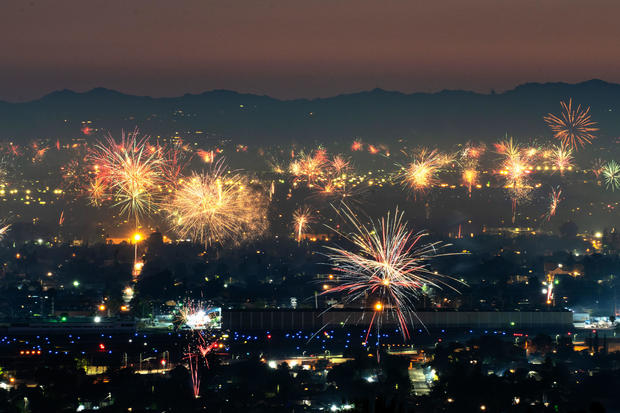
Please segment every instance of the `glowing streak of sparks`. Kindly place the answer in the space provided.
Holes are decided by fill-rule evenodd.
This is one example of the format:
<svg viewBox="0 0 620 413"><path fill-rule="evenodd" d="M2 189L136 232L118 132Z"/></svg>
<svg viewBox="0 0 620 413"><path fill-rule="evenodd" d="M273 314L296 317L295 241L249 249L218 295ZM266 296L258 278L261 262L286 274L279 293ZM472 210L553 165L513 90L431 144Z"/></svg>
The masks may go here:
<svg viewBox="0 0 620 413"><path fill-rule="evenodd" d="M592 171L596 177L598 180L606 163L601 159L599 158L596 158L592 163Z"/></svg>
<svg viewBox="0 0 620 413"><path fill-rule="evenodd" d="M294 212L293 217L293 222L295 229L297 242L300 243L302 239L304 232L309 228L309 224L314 220L312 216L309 208L300 208Z"/></svg>
<svg viewBox="0 0 620 413"><path fill-rule="evenodd" d="M546 215L547 221L550 221L551 217L555 216L558 206L562 199L562 190L558 187L556 188L552 188L551 192L549 196L549 200L550 202L548 211Z"/></svg>
<svg viewBox="0 0 620 413"><path fill-rule="evenodd" d="M10 229L11 224L6 224L0 223L0 240L4 239L4 238Z"/></svg>
<svg viewBox="0 0 620 413"><path fill-rule="evenodd" d="M198 397L200 392L200 376L199 372L203 361L208 369L209 365L207 355L217 348L217 343L212 340L209 332L212 326L213 316L217 317L215 312L210 311L210 307L201 301L194 301L188 299L183 304L179 311L179 320L182 325L189 327L187 349L185 352L185 359L187 360L193 387L194 397Z"/></svg>
<svg viewBox="0 0 620 413"><path fill-rule="evenodd" d="M478 173L479 172L474 169L466 169L463 171L462 178L464 183L467 187L469 196L471 197L472 186L473 186L477 183Z"/></svg>

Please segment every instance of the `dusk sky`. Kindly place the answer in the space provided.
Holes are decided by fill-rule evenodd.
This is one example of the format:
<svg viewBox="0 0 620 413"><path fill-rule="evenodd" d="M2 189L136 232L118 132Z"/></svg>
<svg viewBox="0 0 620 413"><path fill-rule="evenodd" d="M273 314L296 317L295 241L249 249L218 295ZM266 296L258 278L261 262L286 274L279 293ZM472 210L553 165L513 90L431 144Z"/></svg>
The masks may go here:
<svg viewBox="0 0 620 413"><path fill-rule="evenodd" d="M327 96L379 87L407 92L448 89L505 90L524 82L568 81L575 82L596 78L620 83L620 23L620 3L616 0L443 0L435 1L389 0L376 1L360 0L130 0L122 2L99 0L66 0L42 1L4 0L0 17L0 100L16 101L35 99L54 90L67 88L82 91L101 86L139 95L173 96L213 89L229 89L286 98Z"/></svg>

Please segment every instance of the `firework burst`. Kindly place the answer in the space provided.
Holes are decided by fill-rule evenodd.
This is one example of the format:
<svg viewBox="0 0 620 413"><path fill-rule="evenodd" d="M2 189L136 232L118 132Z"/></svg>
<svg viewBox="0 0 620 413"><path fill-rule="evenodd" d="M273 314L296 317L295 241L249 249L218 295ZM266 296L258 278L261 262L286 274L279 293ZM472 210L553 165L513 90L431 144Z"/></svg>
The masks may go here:
<svg viewBox="0 0 620 413"><path fill-rule="evenodd" d="M468 190L469 197L471 197L472 186L476 185L478 181L478 171L472 168L468 168L463 170L462 175L462 180L464 185L467 186Z"/></svg>
<svg viewBox="0 0 620 413"><path fill-rule="evenodd" d="M575 110L572 106L572 99L569 99L568 104L561 102L562 110L561 114L557 116L551 113L543 118L554 134L554 137L562 142L562 144L577 150L577 149L591 143L596 137L593 133L599 130L596 126L596 122L591 120L590 111L590 107L583 109L579 104Z"/></svg>
<svg viewBox="0 0 620 413"><path fill-rule="evenodd" d="M565 171L572 167L572 161L573 159L572 154L573 150L569 147L563 144L553 147L551 158L554 167L558 170L563 177Z"/></svg>
<svg viewBox="0 0 620 413"><path fill-rule="evenodd" d="M298 159L294 159L289 166L289 173L295 177L295 182L300 181L304 181L311 187L324 174L325 170L329 165L329 161L325 149L319 147L319 148L308 154L302 152Z"/></svg>
<svg viewBox="0 0 620 413"><path fill-rule="evenodd" d="M188 362L188 367L192 381L194 396L198 398L200 391L200 369L203 364L208 368L210 367L206 356L219 347L217 342L210 339L208 333L214 325L219 323L218 315L217 311L201 301L194 301L187 299L179 311L179 321L182 326L189 328L187 349L185 352L185 358Z"/></svg>
<svg viewBox="0 0 620 413"><path fill-rule="evenodd" d="M107 195L106 193L107 185L104 179L100 176L95 175L90 181L87 189L89 194L90 204L97 207L102 205L103 202Z"/></svg>
<svg viewBox="0 0 620 413"><path fill-rule="evenodd" d="M96 174L105 188L111 192L115 205L120 207L121 213L134 218L136 222L144 215L154 210L155 193L162 181L162 172L161 168L163 163L160 151L150 149L148 142L148 137L140 137L137 130L128 134L122 133L120 142L116 142L112 136L108 136L106 142L99 142L91 152L88 157L96 166Z"/></svg>
<svg viewBox="0 0 620 413"><path fill-rule="evenodd" d="M505 187L508 191L512 206L512 222L514 225L516 218L516 211L518 203L521 203L530 198L532 188L529 184L529 175L531 171L529 164L529 151L522 149L518 143L514 142L512 138L496 144L497 151L503 158L500 167L500 173L505 179Z"/></svg>
<svg viewBox="0 0 620 413"><path fill-rule="evenodd" d="M330 167L332 168L335 175L339 176L348 172L350 168L350 161L349 161L342 156L341 155L337 155L332 158L332 159L330 163Z"/></svg>
<svg viewBox="0 0 620 413"><path fill-rule="evenodd" d="M180 184L169 203L163 205L175 230L181 238L190 238L195 241L207 245L217 242L222 243L229 242L238 243L242 241L256 238L262 235L267 228L266 215L267 202L265 194L249 185L246 179L239 174L227 171L221 159L214 163L210 171L202 173L195 173Z"/></svg>
<svg viewBox="0 0 620 413"><path fill-rule="evenodd" d="M549 207L547 212L545 216L547 221L550 221L551 217L552 217L556 214L557 208L562 199L562 193L561 188L557 187L552 189L549 195Z"/></svg>
<svg viewBox="0 0 620 413"><path fill-rule="evenodd" d="M412 321L411 317L415 312L414 303L421 294L424 286L431 286L439 288L446 285L445 276L441 276L430 270L429 263L435 257L448 254L439 254L438 250L442 247L441 243L423 243L426 232L415 233L407 229L407 224L403 218L403 213L398 211L369 225L362 224L347 206L340 213L352 227L354 233L348 234L335 230L340 236L352 243L352 250L338 247L328 247L326 255L330 260L333 271L337 274L335 287L327 290L323 294L341 293L343 305L361 300L372 303L373 313L368 332L375 323L378 329L389 313L396 319L404 339L410 339L408 326Z"/></svg>
<svg viewBox="0 0 620 413"><path fill-rule="evenodd" d="M468 143L459 154L459 161L462 171L462 179L463 185L467 187L469 198L471 195L472 187L477 184L479 174L478 170L479 162L481 156L485 150L484 146L477 147L469 143Z"/></svg>
<svg viewBox="0 0 620 413"><path fill-rule="evenodd" d="M404 186L415 193L426 193L437 181L437 173L439 169L445 162L445 157L435 150L422 149L406 167L402 168L402 172L398 175Z"/></svg>
<svg viewBox="0 0 620 413"><path fill-rule="evenodd" d="M613 191L620 188L620 164L612 160L607 163L602 169L602 173L607 189L611 189Z"/></svg>
<svg viewBox="0 0 620 413"><path fill-rule="evenodd" d="M300 243L302 239L304 232L309 228L309 224L313 222L313 217L309 208L305 207L296 210L293 214L293 225L295 229L296 237L297 242Z"/></svg>

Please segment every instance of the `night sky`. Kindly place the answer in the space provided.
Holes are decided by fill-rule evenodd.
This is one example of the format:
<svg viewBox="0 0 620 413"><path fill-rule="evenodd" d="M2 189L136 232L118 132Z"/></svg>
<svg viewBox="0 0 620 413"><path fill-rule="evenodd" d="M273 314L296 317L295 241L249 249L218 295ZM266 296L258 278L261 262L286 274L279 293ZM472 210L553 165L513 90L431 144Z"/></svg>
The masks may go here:
<svg viewBox="0 0 620 413"><path fill-rule="evenodd" d="M141 95L172 96L214 89L230 89L285 98L326 96L378 87L406 92L448 89L468 89L487 92L493 89L501 91L527 81L559 81L576 82L593 78L620 82L620 23L620 2L616 0L379 0L217 0L48 0L44 1L2 0L0 15L0 100L16 101L33 99L54 90L66 88L82 91L101 86Z"/></svg>

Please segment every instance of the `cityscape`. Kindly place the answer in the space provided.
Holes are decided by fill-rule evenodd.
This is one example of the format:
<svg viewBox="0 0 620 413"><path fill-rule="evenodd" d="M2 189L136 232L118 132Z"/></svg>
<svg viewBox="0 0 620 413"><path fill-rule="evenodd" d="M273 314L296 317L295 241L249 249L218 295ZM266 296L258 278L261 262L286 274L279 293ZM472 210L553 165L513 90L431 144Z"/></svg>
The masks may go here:
<svg viewBox="0 0 620 413"><path fill-rule="evenodd" d="M57 5L9 0L1 31L28 29L21 39L7 41L7 55L13 56L0 86L0 413L73 412L619 412L620 358L620 117L620 77L611 69L619 65L607 37L620 38L613 16L620 6L600 2L564 5L560 16L546 6L503 5L477 0L466 6L452 0L445 10L430 2L403 4L345 0L330 4L233 2L227 6L208 2L61 2ZM541 70L513 67L513 54L524 53ZM497 36L501 49L487 43L498 18L508 31ZM405 42L398 33L424 38L423 47ZM597 47L577 41L586 30ZM590 59L590 66L564 64L572 59ZM464 75L448 58L462 56ZM441 16L436 28L419 19Z"/></svg>

